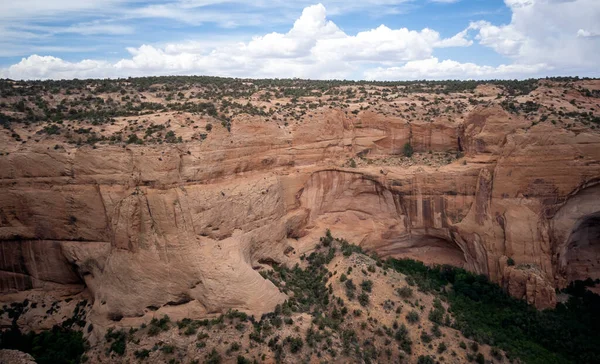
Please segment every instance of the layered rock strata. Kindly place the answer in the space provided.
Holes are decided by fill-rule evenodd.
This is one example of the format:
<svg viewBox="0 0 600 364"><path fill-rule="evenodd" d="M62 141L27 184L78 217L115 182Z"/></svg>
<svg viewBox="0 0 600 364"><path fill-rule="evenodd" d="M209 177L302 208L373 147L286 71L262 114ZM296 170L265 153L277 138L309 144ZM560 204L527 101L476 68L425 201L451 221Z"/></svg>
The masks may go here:
<svg viewBox="0 0 600 364"><path fill-rule="evenodd" d="M216 130L205 142L171 145L78 147L54 149L33 145L19 147L0 157L0 290L7 297L20 291L87 292L93 299L92 322L124 321L161 311L201 317L233 308L255 314L266 312L287 298L256 270L267 265L282 264L310 250L326 229L383 256L409 257L437 264L452 264L488 276L514 295L542 308L551 307L557 302L554 290L577 278L600 278L600 134L583 131L578 133L547 124L534 125L496 106L475 108L460 122L439 121L408 124L401 120L366 111L351 116L336 109L319 111L310 121L284 129L249 116L235 121L230 131ZM347 167L347 158L378 158L400 154L408 141L417 153L461 153L465 156L443 166L362 165L356 168Z"/></svg>

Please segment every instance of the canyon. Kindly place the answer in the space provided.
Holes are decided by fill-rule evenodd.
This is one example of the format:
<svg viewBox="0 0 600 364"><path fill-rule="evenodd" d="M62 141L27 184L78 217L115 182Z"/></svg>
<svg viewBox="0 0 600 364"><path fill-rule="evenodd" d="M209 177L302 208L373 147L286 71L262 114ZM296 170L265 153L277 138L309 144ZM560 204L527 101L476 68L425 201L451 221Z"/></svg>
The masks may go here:
<svg viewBox="0 0 600 364"><path fill-rule="evenodd" d="M155 315L202 318L234 309L259 315L284 302L287 296L258 272L275 265L292 265L311 250L326 230L382 257L411 258L430 264L448 264L490 277L510 294L542 309L556 306L558 290L575 280L600 279L600 132L580 117L600 115L599 99L581 95L577 89L600 90L598 80L540 81L532 92L508 97L501 86L481 83L473 91L446 94L393 92L386 98L373 94L387 86L370 85L367 100L346 105L310 107L299 121L289 123L243 112L234 116L226 128L213 116L177 111L150 112L141 117L122 116L109 125L84 124L99 133L129 128L132 118L143 119L143 128L162 123L184 139L179 143L99 143L92 145L66 143L64 134L43 134L43 125L14 123L0 132L0 301L9 302L34 297L87 297L92 305L88 320L98 327L130 326ZM440 98L445 103L476 99L426 120L421 117L411 119L389 111L391 103L414 104L419 116L426 115L426 104ZM539 105L534 112L510 111L502 102L508 99L519 105ZM556 107L563 113L575 112L574 121L554 116L540 122L540 117ZM37 330L51 327L54 321L38 319L20 324ZM265 101L250 98L248 102L275 108L292 98ZM14 140L14 132L27 142ZM211 130L198 137L198 130Z"/></svg>

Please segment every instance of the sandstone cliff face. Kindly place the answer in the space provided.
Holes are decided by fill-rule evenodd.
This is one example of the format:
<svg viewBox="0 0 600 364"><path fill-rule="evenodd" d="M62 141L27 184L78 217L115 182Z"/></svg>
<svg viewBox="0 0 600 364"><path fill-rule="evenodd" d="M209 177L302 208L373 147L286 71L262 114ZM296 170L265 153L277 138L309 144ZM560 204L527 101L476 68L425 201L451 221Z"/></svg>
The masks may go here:
<svg viewBox="0 0 600 364"><path fill-rule="evenodd" d="M77 292L88 291L93 298L92 320L100 324L151 315L157 310L176 315L200 317L234 308L255 314L265 313L286 297L256 270L262 266L283 263L309 250L326 228L383 256L412 257L429 263L452 264L489 276L514 295L542 308L556 304L554 290L577 278L600 278L600 251L598 222L600 199L600 134L585 131L577 133L546 124L533 125L497 106L470 108L462 121L407 122L368 111L351 116L335 109L319 109L309 121L285 129L248 116L235 120L230 133L220 128L203 143L186 143L173 146L111 146L50 149L45 145L20 146L0 158L0 289L2 293L30 290ZM465 157L444 166L378 166L344 167L347 158L392 156L400 153L406 141L418 152L465 152ZM509 256L517 265L506 264Z"/></svg>

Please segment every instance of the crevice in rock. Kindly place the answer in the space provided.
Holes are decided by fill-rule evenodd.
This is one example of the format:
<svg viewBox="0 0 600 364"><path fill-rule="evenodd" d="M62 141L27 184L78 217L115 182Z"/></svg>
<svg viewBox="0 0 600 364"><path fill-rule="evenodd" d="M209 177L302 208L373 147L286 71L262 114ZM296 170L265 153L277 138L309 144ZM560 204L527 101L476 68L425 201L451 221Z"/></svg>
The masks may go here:
<svg viewBox="0 0 600 364"><path fill-rule="evenodd" d="M190 296L186 295L184 295L176 301L171 301L167 302L164 306L177 306L185 304L190 302L193 300Z"/></svg>
<svg viewBox="0 0 600 364"><path fill-rule="evenodd" d="M258 263L263 265L267 265L272 267L276 267L280 265L281 263L274 260L275 259L269 258L262 258L258 260Z"/></svg>
<svg viewBox="0 0 600 364"><path fill-rule="evenodd" d="M109 312L107 316L109 320L116 322L118 322L122 320L124 316L121 313L117 312Z"/></svg>

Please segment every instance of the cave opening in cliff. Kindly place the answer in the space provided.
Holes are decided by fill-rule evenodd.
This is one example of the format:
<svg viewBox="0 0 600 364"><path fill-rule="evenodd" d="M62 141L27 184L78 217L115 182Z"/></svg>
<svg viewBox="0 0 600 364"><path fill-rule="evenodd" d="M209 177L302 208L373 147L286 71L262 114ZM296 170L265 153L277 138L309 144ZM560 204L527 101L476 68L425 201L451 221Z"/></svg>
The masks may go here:
<svg viewBox="0 0 600 364"><path fill-rule="evenodd" d="M580 280L584 280L588 278L596 279L600 279L600 211L595 213L588 215L579 220L573 229L570 236L566 255L567 265L567 278L569 281Z"/></svg>
<svg viewBox="0 0 600 364"><path fill-rule="evenodd" d="M465 255L462 249L452 240L431 235L419 235L412 238L413 246L408 253L416 257L414 259L422 261L426 264L446 264L458 267L464 267L466 263Z"/></svg>
<svg viewBox="0 0 600 364"><path fill-rule="evenodd" d="M466 267L466 262L465 254L459 245L450 238L438 236L437 235L413 233L408 238L404 237L393 243L385 247L377 249L382 256L387 256L397 258L407 258L417 260L429 265L442 265L446 264L461 268Z"/></svg>

